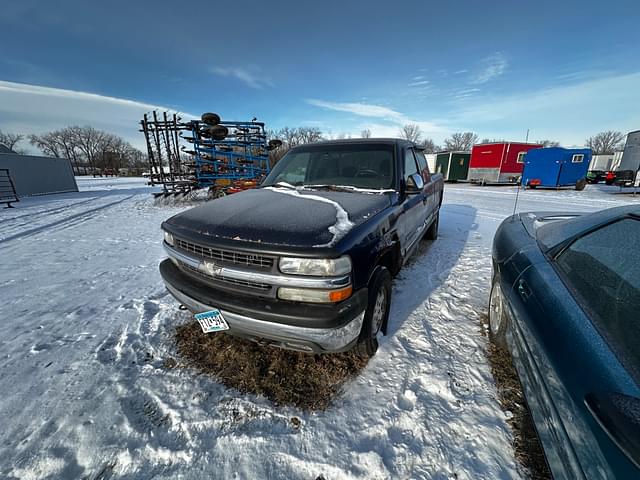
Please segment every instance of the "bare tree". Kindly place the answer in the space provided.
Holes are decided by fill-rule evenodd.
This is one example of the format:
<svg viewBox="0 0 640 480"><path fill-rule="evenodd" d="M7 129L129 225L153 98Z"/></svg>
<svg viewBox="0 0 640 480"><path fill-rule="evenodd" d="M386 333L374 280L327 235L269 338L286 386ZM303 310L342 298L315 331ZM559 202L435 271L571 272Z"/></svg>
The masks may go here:
<svg viewBox="0 0 640 480"><path fill-rule="evenodd" d="M16 146L26 137L21 134L10 133L6 133L0 130L0 143L9 149L17 153L23 153L16 150Z"/></svg>
<svg viewBox="0 0 640 480"><path fill-rule="evenodd" d="M361 138L371 138L371 133L370 129L365 129L361 131Z"/></svg>
<svg viewBox="0 0 640 480"><path fill-rule="evenodd" d="M421 145L424 149L425 154L426 153L434 153L440 150L439 148L432 139L427 138L422 141Z"/></svg>
<svg viewBox="0 0 640 480"><path fill-rule="evenodd" d="M119 136L87 126L82 127L72 126L39 135L31 135L29 139L31 144L40 150L47 156L68 158L72 163L74 170L77 174L86 173L88 168L94 171L106 168L112 168L117 169L130 166L139 160L142 154Z"/></svg>
<svg viewBox="0 0 640 480"><path fill-rule="evenodd" d="M446 150L451 151L470 151L474 144L478 142L478 135L473 132L458 132L452 134L449 138L445 139L445 146Z"/></svg>
<svg viewBox="0 0 640 480"><path fill-rule="evenodd" d="M422 132L418 124L406 124L400 129L399 134L400 137L417 144L419 143L422 137Z"/></svg>
<svg viewBox="0 0 640 480"><path fill-rule="evenodd" d="M539 140L534 143L541 144L543 148L558 147L560 146L560 142L547 139L543 139L545 140Z"/></svg>
<svg viewBox="0 0 640 480"><path fill-rule="evenodd" d="M592 149L593 154L613 154L614 152L622 149L625 136L622 132L608 130L610 131L604 131L586 139L585 144Z"/></svg>

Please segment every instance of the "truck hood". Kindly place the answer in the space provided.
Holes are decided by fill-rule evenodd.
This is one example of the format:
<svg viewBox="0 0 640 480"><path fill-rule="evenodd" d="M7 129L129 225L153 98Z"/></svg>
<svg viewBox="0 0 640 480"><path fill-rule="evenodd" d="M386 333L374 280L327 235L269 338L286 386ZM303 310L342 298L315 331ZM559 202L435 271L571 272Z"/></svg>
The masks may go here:
<svg viewBox="0 0 640 480"><path fill-rule="evenodd" d="M312 190L296 190L288 188L265 187L241 192L218 199L174 216L163 224L163 228L178 235L182 232L192 236L202 237L202 241L215 243L220 240L234 240L249 243L305 248L316 247L332 247L351 230L390 205L390 194Z"/></svg>

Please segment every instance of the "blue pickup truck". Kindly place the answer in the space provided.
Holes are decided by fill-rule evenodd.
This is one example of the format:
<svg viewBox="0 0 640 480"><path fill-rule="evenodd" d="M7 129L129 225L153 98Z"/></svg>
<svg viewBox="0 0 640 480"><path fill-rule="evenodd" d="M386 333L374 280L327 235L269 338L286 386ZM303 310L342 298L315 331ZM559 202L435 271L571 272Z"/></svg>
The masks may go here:
<svg viewBox="0 0 640 480"><path fill-rule="evenodd" d="M174 216L163 223L164 246L169 258L161 263L160 272L168 290L179 302L194 313L204 332L224 331L266 344L299 351L321 353L354 350L364 356L372 356L378 348L377 335L386 331L391 295L391 280L424 237L436 240L443 193L443 176L430 174L423 151L412 143L397 139L359 139L322 142L295 147L282 158L258 188L221 198Z"/></svg>

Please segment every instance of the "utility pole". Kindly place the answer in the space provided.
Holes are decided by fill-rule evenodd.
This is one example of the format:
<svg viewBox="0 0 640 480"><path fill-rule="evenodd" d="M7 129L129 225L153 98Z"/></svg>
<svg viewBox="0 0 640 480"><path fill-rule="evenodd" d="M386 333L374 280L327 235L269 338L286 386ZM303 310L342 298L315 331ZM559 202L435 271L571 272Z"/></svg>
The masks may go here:
<svg viewBox="0 0 640 480"><path fill-rule="evenodd" d="M527 129L526 138L525 143L528 143L529 131L531 130Z"/></svg>

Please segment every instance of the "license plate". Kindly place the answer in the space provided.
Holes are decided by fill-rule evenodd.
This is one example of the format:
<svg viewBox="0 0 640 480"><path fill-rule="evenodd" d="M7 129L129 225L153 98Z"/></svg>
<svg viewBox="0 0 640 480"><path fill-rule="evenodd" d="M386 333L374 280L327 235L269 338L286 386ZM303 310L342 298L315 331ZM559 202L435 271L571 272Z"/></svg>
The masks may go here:
<svg viewBox="0 0 640 480"><path fill-rule="evenodd" d="M220 331L228 330L229 326L218 309L216 309L209 311L195 314L195 318L199 323L204 333L210 333Z"/></svg>

